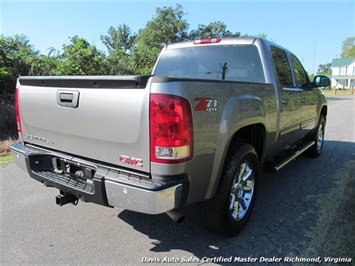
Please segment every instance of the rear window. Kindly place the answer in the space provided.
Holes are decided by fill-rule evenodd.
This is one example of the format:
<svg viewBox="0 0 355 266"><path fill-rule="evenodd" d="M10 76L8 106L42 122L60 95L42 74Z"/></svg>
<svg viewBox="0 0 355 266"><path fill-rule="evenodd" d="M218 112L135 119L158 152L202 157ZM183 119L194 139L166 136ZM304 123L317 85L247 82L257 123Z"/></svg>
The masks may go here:
<svg viewBox="0 0 355 266"><path fill-rule="evenodd" d="M262 65L257 48L253 45L236 45L220 46L200 46L185 48L172 49L163 51L155 68L154 75L161 76L195 78L239 81L258 82L265 82Z"/></svg>

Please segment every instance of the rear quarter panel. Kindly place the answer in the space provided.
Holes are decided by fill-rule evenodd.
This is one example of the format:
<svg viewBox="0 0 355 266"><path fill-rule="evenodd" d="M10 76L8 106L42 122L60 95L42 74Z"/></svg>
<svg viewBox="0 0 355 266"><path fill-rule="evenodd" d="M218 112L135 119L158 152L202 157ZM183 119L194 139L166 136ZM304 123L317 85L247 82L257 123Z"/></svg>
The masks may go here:
<svg viewBox="0 0 355 266"><path fill-rule="evenodd" d="M194 156L193 160L186 163L171 165L167 165L152 163L151 168L152 177L157 178L169 175L175 175L186 172L190 180L190 192L187 200L187 204L196 202L213 197L223 165L229 144L236 132L241 128L248 125L261 123L265 126L267 134L267 143L275 141L277 117L277 107L276 98L273 85L267 84L201 80L164 78L154 77L152 81L151 93L163 93L181 96L187 99L190 103L192 109L194 136ZM202 108L203 102L205 100L205 108Z"/></svg>

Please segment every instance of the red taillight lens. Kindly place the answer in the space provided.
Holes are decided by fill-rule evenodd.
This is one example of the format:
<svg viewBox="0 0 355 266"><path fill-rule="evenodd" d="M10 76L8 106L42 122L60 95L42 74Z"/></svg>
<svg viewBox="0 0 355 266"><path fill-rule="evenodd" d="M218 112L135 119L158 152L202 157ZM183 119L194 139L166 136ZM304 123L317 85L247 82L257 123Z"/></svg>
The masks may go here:
<svg viewBox="0 0 355 266"><path fill-rule="evenodd" d="M181 163L192 159L193 155L193 139L192 116L189 102L185 99L178 96L175 96L163 94L151 94L150 103L150 146L151 162L166 163Z"/></svg>
<svg viewBox="0 0 355 266"><path fill-rule="evenodd" d="M19 90L20 89L16 88L15 95L15 103L16 119L18 131L18 133L22 133L22 129L20 117L19 106Z"/></svg>

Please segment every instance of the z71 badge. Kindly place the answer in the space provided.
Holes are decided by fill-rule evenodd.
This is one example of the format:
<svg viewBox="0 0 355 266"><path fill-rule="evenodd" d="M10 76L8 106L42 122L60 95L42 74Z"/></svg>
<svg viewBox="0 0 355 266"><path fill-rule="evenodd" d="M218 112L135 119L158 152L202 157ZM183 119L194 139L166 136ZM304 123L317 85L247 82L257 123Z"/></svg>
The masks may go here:
<svg viewBox="0 0 355 266"><path fill-rule="evenodd" d="M199 102L194 109L196 111L214 112L218 111L217 110L217 100L209 98L195 98L195 101L199 101Z"/></svg>

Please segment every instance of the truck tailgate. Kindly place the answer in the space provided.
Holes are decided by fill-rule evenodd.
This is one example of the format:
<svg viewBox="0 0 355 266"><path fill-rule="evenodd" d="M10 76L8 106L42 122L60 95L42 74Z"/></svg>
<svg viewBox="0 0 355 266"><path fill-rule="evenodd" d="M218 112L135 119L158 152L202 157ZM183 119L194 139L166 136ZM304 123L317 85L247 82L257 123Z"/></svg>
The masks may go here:
<svg viewBox="0 0 355 266"><path fill-rule="evenodd" d="M59 151L84 157L102 162L121 166L146 172L150 171L149 156L149 89L145 89L149 76L123 76L117 77L95 76L90 77L38 77L34 78L24 77L19 79L19 104L21 112L22 132L23 141L29 143Z"/></svg>

